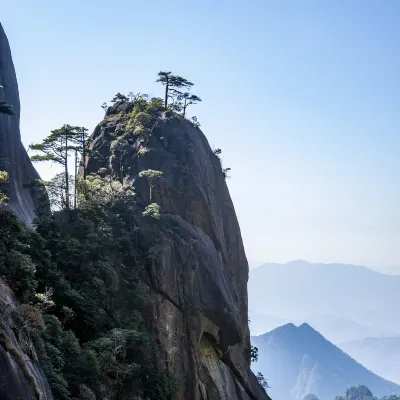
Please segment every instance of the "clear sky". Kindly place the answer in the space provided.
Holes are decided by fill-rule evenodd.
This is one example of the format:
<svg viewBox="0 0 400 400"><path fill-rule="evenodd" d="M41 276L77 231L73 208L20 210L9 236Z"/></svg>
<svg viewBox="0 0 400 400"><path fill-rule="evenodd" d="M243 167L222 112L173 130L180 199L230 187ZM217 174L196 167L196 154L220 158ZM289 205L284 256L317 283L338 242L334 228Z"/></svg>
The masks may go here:
<svg viewBox="0 0 400 400"><path fill-rule="evenodd" d="M282 262L300 258L311 261L356 263L379 268L400 267L400 23L400 2L396 0L306 0L302 1L268 0L141 0L68 0L1 0L1 21L10 41L19 82L22 105L22 137L25 145L41 139L51 130L65 123L84 126L92 130L102 117L101 104L118 92L139 91L161 96L163 90L154 81L159 70L169 70L195 82L194 92L203 98L203 103L192 108L189 113L197 116L211 145L222 149L224 165L232 168L229 185L240 223L248 257L253 262ZM39 170L44 178L52 177L54 169L41 166Z"/></svg>

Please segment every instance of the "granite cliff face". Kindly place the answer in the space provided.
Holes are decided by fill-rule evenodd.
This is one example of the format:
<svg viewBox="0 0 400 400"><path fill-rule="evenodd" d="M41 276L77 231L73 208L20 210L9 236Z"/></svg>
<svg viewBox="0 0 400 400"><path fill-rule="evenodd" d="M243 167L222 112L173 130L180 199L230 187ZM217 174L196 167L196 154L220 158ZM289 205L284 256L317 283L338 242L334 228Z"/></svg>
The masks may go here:
<svg viewBox="0 0 400 400"><path fill-rule="evenodd" d="M0 281L0 398L4 400L24 399L29 400L49 400L53 398L46 379L37 361L37 357L30 337L20 325L14 311L18 305L10 288ZM0 169L9 172L9 183L6 188L10 201L10 205L22 220L29 224L34 216L34 193L22 186L39 177L32 165L26 152L21 142L19 127L20 108L17 81L7 38L0 23L0 84L4 87L0 94L0 99L12 105L15 112L15 116L0 115Z"/></svg>
<svg viewBox="0 0 400 400"><path fill-rule="evenodd" d="M250 369L250 348L247 307L247 289L248 267L238 223L219 160L213 153L203 133L190 122L169 112L163 113L156 121L146 137L128 133L124 121L133 108L132 103L118 103L108 110L105 120L96 127L91 139L91 156L86 161L87 173L95 173L105 168L115 177L134 187L138 197L144 204L157 203L166 222L173 234L167 238L145 238L143 245L147 248L149 256L147 268L151 292L152 312L147 317L160 345L159 368L176 373L181 379L180 400L260 400L268 398ZM139 174L145 170L156 170L164 173L160 183L149 188L149 182ZM121 134L126 140L120 151L112 142ZM142 218L137 219L138 224L144 223Z"/></svg>
<svg viewBox="0 0 400 400"><path fill-rule="evenodd" d="M0 23L0 85L4 86L0 93L0 100L12 105L15 112L14 116L4 115L0 114L0 170L4 170L8 172L9 176L9 182L7 189L7 193L10 199L9 204L19 217L29 224L32 220L34 216L35 204L34 200L35 194L33 190L24 188L24 185L39 177L30 160L23 146L21 141L19 125L20 113L20 106L18 86L9 44L5 33Z"/></svg>
<svg viewBox="0 0 400 400"><path fill-rule="evenodd" d="M45 376L39 365L34 346L29 336L22 328L15 312L17 305L14 295L10 288L0 281L0 398L3 400L52 400L53 398Z"/></svg>

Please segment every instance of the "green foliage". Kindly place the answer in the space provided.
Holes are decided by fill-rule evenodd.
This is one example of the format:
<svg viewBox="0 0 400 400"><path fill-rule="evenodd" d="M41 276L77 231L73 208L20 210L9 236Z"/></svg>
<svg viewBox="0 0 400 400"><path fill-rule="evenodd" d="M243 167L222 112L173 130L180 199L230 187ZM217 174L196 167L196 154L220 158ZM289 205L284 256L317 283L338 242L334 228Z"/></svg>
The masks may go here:
<svg viewBox="0 0 400 400"><path fill-rule="evenodd" d="M182 106L183 113L183 117L185 117L187 107L190 105L195 104L202 101L197 95L192 94L188 92L186 92L174 91L177 96L177 101L179 102L183 102L181 108Z"/></svg>
<svg viewBox="0 0 400 400"><path fill-rule="evenodd" d="M115 150L120 147L127 146L128 144L128 143L124 137L120 137L115 140L111 142L111 147L110 145L111 150Z"/></svg>
<svg viewBox="0 0 400 400"><path fill-rule="evenodd" d="M19 220L17 216L0 205L0 278L5 280L18 296L26 298L32 295L37 285L35 274L36 270L35 258L32 256L32 252L30 246L37 244L34 238L36 234L28 229Z"/></svg>
<svg viewBox="0 0 400 400"><path fill-rule="evenodd" d="M231 169L232 168L227 167L229 168L223 168L222 171L225 179L229 178L230 176L228 174Z"/></svg>
<svg viewBox="0 0 400 400"><path fill-rule="evenodd" d="M128 102L129 100L129 98L127 96L123 95L119 92L118 92L111 101L111 102L115 102L114 103L119 101Z"/></svg>
<svg viewBox="0 0 400 400"><path fill-rule="evenodd" d="M266 390L271 387L269 386L267 381L264 377L262 373L258 372L256 375L256 377L259 383L263 388L266 392Z"/></svg>
<svg viewBox="0 0 400 400"><path fill-rule="evenodd" d="M57 273L42 276L39 280L39 289L53 286L55 307L47 310L45 318L46 328L37 341L43 367L48 377L56 399L68 400L78 396L82 393L93 394L99 399L117 399L120 393L135 388L133 393L147 400L172 399L177 390L177 382L173 376L155 370L155 353L157 347L151 334L143 330L141 313L146 303L146 287L140 278L143 266L140 260L145 260L146 254L141 255L137 245L138 233L132 213L136 207L133 193L105 176L89 176L82 182L87 189L85 199L80 202L80 209L68 212L68 218L61 213L56 218L48 217L37 221L37 231L45 240L53 261L57 268Z"/></svg>
<svg viewBox="0 0 400 400"><path fill-rule="evenodd" d="M160 207L159 205L155 203L150 203L145 209L143 213L143 216L149 216L159 220L160 217Z"/></svg>
<svg viewBox="0 0 400 400"><path fill-rule="evenodd" d="M258 360L258 348L254 346L251 345L250 353L251 361L252 362L257 362Z"/></svg>
<svg viewBox="0 0 400 400"><path fill-rule="evenodd" d="M193 116L192 119L192 123L195 128L199 128L201 125L198 121L197 117L195 116Z"/></svg>
<svg viewBox="0 0 400 400"><path fill-rule="evenodd" d="M148 169L140 172L139 175L142 178L146 178L148 182L149 186L149 196L151 202L152 196L152 190L155 185L155 183L159 181L163 177L163 173L160 171Z"/></svg>
<svg viewBox="0 0 400 400"><path fill-rule="evenodd" d="M1 189L3 185L5 185L8 181L8 173L5 171L0 171L0 189ZM7 203L9 199L7 195L3 192L0 190L0 203Z"/></svg>
<svg viewBox="0 0 400 400"><path fill-rule="evenodd" d="M72 189L72 185L70 185L70 177L68 169L68 160L71 152L79 152L82 159L85 159L86 144L87 136L87 129L82 127L67 125L63 125L61 128L51 131L51 134L40 143L30 145L30 149L40 152L30 158L35 162L45 162L49 161L61 165L64 169L64 178L57 177L57 188L63 185L62 208L70 209L70 199L75 195L75 190L72 190L72 197L70 190ZM75 176L76 174L76 166L75 167Z"/></svg>
<svg viewBox="0 0 400 400"><path fill-rule="evenodd" d="M149 182L153 183L159 179L163 176L163 173L160 171L148 169L148 170L141 171L139 174L140 177L144 177L148 179Z"/></svg>
<svg viewBox="0 0 400 400"><path fill-rule="evenodd" d="M165 86L165 93L164 108L167 109L168 103L168 98L174 98L174 90L181 88L190 88L193 84L184 78L178 75L174 75L170 72L161 71L158 75L156 82L160 82L161 84ZM172 91L172 96L171 94Z"/></svg>

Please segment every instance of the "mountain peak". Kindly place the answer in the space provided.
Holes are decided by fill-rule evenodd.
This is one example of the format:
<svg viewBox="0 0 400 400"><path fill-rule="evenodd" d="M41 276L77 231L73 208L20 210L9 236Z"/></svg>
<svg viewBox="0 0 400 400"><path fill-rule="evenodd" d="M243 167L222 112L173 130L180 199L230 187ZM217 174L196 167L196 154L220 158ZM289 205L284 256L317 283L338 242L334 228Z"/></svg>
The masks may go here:
<svg viewBox="0 0 400 400"><path fill-rule="evenodd" d="M295 265L300 264L302 265L309 264L311 263L305 260L299 259L297 259L286 263L286 265Z"/></svg>
<svg viewBox="0 0 400 400"><path fill-rule="evenodd" d="M308 324L308 323L305 322L298 326L298 329L303 330L308 330L312 332L318 333L320 333L313 328L313 327Z"/></svg>
<svg viewBox="0 0 400 400"><path fill-rule="evenodd" d="M289 323L259 337L252 337L252 344L259 349L259 358L253 369L268 377L272 387L270 391L271 398L280 399L301 400L310 392L316 395L319 399L326 400L334 398L340 393L344 393L349 386L365 385L380 397L394 393L400 395L400 386L386 380L374 374L349 356L325 338L307 323L303 323L297 327L293 323Z"/></svg>

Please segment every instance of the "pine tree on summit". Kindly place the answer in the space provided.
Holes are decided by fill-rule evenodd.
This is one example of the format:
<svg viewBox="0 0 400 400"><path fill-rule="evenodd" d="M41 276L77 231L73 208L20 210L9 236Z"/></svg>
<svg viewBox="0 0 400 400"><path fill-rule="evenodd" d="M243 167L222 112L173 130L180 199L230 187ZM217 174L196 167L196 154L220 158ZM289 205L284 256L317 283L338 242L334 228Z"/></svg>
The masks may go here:
<svg viewBox="0 0 400 400"><path fill-rule="evenodd" d="M161 71L158 75L158 78L156 82L162 83L165 87L165 95L164 106L167 110L168 103L168 99L173 97L170 92L175 89L182 88L190 88L194 84L180 76L174 75L170 72L165 72Z"/></svg>

